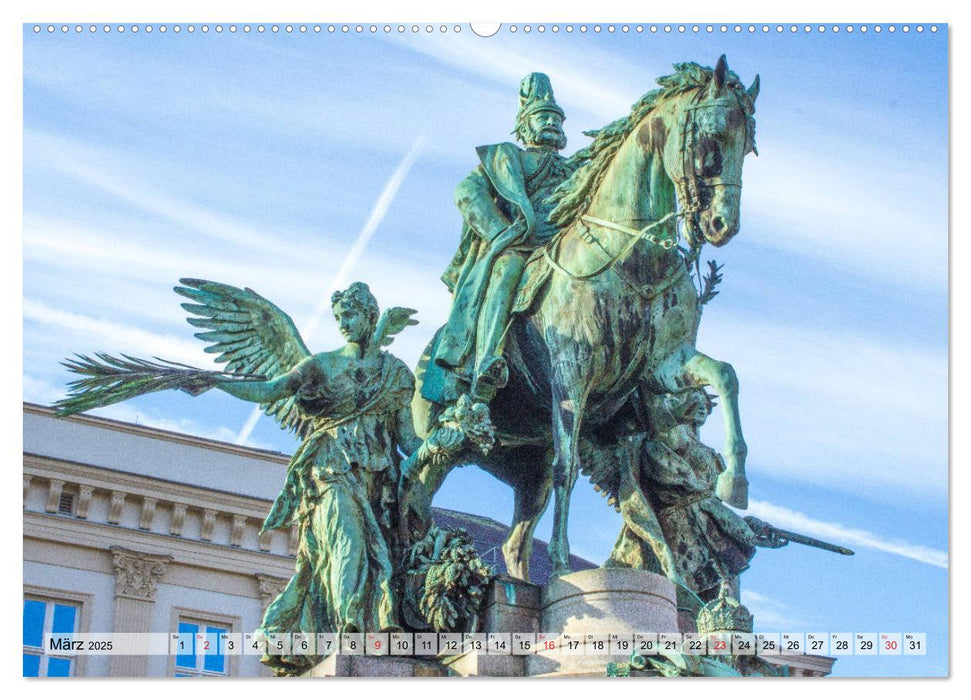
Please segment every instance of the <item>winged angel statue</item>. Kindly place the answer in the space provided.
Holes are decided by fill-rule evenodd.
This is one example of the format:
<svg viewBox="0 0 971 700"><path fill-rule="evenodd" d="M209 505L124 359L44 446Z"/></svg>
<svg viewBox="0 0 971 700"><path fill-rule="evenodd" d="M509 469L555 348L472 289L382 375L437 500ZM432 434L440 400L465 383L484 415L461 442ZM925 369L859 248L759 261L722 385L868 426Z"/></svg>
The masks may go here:
<svg viewBox="0 0 971 700"><path fill-rule="evenodd" d="M100 353L93 358L80 356L63 364L84 377L71 383L69 396L56 405L63 416L164 389L179 389L195 395L213 388L261 405L263 411L303 439L290 462L285 483L262 527L264 532L296 525L301 529L294 577L267 609L261 628L265 632L372 632L401 630L395 591L395 562L403 561L413 538L402 526L398 504L403 452L415 459L433 459L463 437L456 429L444 428L423 442L414 432L410 404L414 390L414 376L403 362L383 349L406 327L417 323L412 309L392 307L379 316L379 306L366 284L358 282L332 296L332 308L346 345L334 351L311 354L289 316L254 291L202 280L182 279L175 291L192 301L181 305L191 314L187 322L205 330L195 334L226 368L223 372L202 370L162 360L149 361ZM280 674L293 675L315 661L303 656L267 656L262 659Z"/></svg>

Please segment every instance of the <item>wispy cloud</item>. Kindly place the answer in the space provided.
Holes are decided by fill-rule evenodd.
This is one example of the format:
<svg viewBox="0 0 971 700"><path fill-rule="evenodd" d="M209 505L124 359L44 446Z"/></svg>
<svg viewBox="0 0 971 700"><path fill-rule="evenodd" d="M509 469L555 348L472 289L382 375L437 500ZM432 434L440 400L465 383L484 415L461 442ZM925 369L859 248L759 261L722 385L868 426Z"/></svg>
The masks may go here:
<svg viewBox="0 0 971 700"><path fill-rule="evenodd" d="M130 326L50 307L44 303L26 298L23 303L23 319L47 326L57 333L67 333L79 343L84 343L85 350L97 344L99 349L107 349L111 352L126 352L134 355L149 353L184 363L198 363L205 358L198 343Z"/></svg>
<svg viewBox="0 0 971 700"><path fill-rule="evenodd" d="M780 139L773 145L763 145L763 155L746 163L742 221L757 224L762 244L817 258L837 268L848 269L864 277L946 295L947 277L947 184L945 163L926 162L919 152L889 154L869 145L851 142L830 144L825 153L800 152L791 139ZM903 198L898 182L902 171L913 184ZM846 161L867 164L865 176L857 169L846 167ZM845 154L851 150L855 153L838 160L831 157L834 150Z"/></svg>
<svg viewBox="0 0 971 700"><path fill-rule="evenodd" d="M404 180L424 146L424 138L415 141L384 186L365 223L341 262L340 266L330 284L330 291L335 291L347 285L351 270L356 266L370 241L387 213ZM313 333L330 307L330 293L321 298L308 322L304 326L307 333Z"/></svg>
<svg viewBox="0 0 971 700"><path fill-rule="evenodd" d="M948 556L946 552L896 539L887 539L865 530L849 527L839 523L818 520L793 510L767 502L752 500L749 505L749 513L765 520L775 526L809 535L852 548L866 548L900 556L943 569L948 569Z"/></svg>
<svg viewBox="0 0 971 700"><path fill-rule="evenodd" d="M741 601L754 616L754 625L757 630L767 630L772 629L781 631L790 630L805 629L809 624L804 617L794 613L790 605L776 599L753 590L742 588L741 595Z"/></svg>
<svg viewBox="0 0 971 700"><path fill-rule="evenodd" d="M60 219L28 215L25 233L25 259L31 271L24 282L24 343L25 365L38 375L51 379L61 373L58 361L75 353L100 350L146 356L154 355L207 367L213 357L202 352L204 344L194 339L171 286L187 272L185 257L164 248L150 249L115 233L115 224L124 229L124 220L101 229L91 229ZM413 262L394 257L389 251L371 250L359 260L353 277L367 281L383 306L398 305L418 308L421 325L397 337L392 351L413 366L435 328L446 316L449 296L435 274ZM321 261L312 256L291 265L269 258L259 265L238 259L194 258L188 274L243 286L251 286L296 318L309 318L323 286L329 299L329 287L321 283L336 274L341 259ZM341 341L332 322L326 322L312 333L300 328L306 342L313 348L332 348Z"/></svg>
<svg viewBox="0 0 971 700"><path fill-rule="evenodd" d="M141 221L137 236L131 236L131 227L136 221L110 222L108 215L98 227L57 216L44 215L31 211L24 215L24 257L40 266L61 266L91 274L102 273L102 277L125 278L171 284L187 272L187 268L202 270L218 279L246 278L250 280L270 279L305 268L309 275L310 263L299 266L294 262L262 257L262 265L254 261L257 256L237 255L230 261L223 252L198 250L190 259L183 246L158 247L146 254L147 247L152 247L156 228Z"/></svg>
<svg viewBox="0 0 971 700"><path fill-rule="evenodd" d="M123 158L107 149L82 143L26 127L24 132L25 152L30 152L30 167L45 168L60 172L82 185L98 189L118 199L118 205L131 205L184 229L239 249L272 253L275 258L305 258L311 251L280 246L274 232L255 228L226 214L186 199L175 196L163 186L151 183L144 173L153 171L132 154L128 154Z"/></svg>
<svg viewBox="0 0 971 700"><path fill-rule="evenodd" d="M22 378L23 386L23 394L24 400L44 405L52 405L59 400L65 398L66 392L64 386L58 386L44 379L31 374L25 373Z"/></svg>
<svg viewBox="0 0 971 700"><path fill-rule="evenodd" d="M351 271L359 261L365 249L384 218L404 180L422 149L425 139L419 139L412 146L385 185L361 230L343 260L330 286L330 292L346 286ZM324 315L330 307L330 293L322 297L309 321L304 325L305 333L310 334L315 332ZM243 443L248 439L262 414L262 410L257 406L252 411L236 437L236 442Z"/></svg>
<svg viewBox="0 0 971 700"><path fill-rule="evenodd" d="M743 220L764 223L765 244L816 258L834 266L886 282L941 292L946 290L947 229L946 161L928 161L926 148L887 149L885 140L860 138L859 131L847 134L818 129L814 121L784 121L761 139L763 157L747 159L743 200ZM637 66L592 44L580 60L576 51L564 52L555 45L531 44L500 36L487 41L459 42L433 37L419 43L400 40L401 44L488 81L505 83L511 95L522 76L537 69L551 74L557 99L567 112L567 129L593 128L627 114L633 101L655 86L654 78L670 72L671 65L650 56ZM903 172L907 183L905 197L900 190Z"/></svg>
<svg viewBox="0 0 971 700"><path fill-rule="evenodd" d="M947 489L947 351L892 341L875 334L864 335L744 318L727 319L714 315L704 320L697 347L710 356L731 361L739 377L741 415L752 467L795 481L835 485L848 489L883 489L939 500ZM721 424L713 419L705 427L705 436L715 445L721 444Z"/></svg>
<svg viewBox="0 0 971 700"><path fill-rule="evenodd" d="M469 71L480 79L507 84L514 95L523 76L534 71L546 72L553 77L556 98L565 108L591 115L605 122L626 114L635 100L654 86L654 78L670 71L670 66L658 60L654 69L650 64L636 66L619 57L617 53L602 50L592 44L582 53L564 50L554 45L532 45L498 36L486 42L473 39L460 42L448 37L430 37L421 42L403 41L399 43L444 63ZM644 76L644 84L631 88L631 76Z"/></svg>

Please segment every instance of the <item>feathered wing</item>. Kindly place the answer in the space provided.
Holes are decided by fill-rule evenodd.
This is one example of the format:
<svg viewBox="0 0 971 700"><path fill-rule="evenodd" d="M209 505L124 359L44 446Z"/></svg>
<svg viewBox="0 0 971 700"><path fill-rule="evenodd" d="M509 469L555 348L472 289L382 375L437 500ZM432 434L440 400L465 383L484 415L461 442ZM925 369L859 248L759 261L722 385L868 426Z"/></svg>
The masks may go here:
<svg viewBox="0 0 971 700"><path fill-rule="evenodd" d="M418 311L403 307L392 307L384 311L376 324L370 347L376 352L392 343L395 336L408 326L417 325L418 321L411 317Z"/></svg>
<svg viewBox="0 0 971 700"><path fill-rule="evenodd" d="M179 280L183 286L175 288L175 292L193 301L180 305L192 315L186 319L191 325L208 330L194 334L208 344L204 351L218 355L214 362L226 364L226 370L234 374L259 375L272 379L287 372L311 354L290 317L275 305L249 288L242 289L220 283L187 278ZM296 404L296 397L261 405L264 412L275 419L285 428L294 430L300 437L305 437L306 421Z"/></svg>

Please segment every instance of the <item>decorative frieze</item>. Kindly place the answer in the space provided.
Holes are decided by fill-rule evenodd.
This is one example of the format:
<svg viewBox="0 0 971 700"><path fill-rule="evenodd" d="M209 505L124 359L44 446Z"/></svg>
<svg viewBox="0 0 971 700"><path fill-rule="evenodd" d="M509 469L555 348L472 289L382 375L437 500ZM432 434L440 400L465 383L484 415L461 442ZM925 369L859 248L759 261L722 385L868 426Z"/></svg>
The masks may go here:
<svg viewBox="0 0 971 700"><path fill-rule="evenodd" d="M236 548L244 548L248 541L248 528L259 527L262 521L262 514L217 507L207 507L209 503L179 502L156 492L109 487L99 483L84 483L87 479L76 478L66 479L55 478L53 474L33 474L23 473L23 508L36 508L43 503L43 512L62 515L68 513L65 501L71 499L71 513L80 520L89 522L94 512L96 521L117 526L122 525L148 533L169 534L179 537L185 536L186 519L193 520L197 513L200 520L198 534L190 526L190 532L201 541ZM299 544L299 525L294 525L280 534L285 537L287 553L295 557ZM269 553L273 550L273 532L258 532L256 547L250 546L254 551ZM220 518L225 518L229 526L228 534L223 534L216 526ZM171 508L171 518L160 518L160 509Z"/></svg>
<svg viewBox="0 0 971 700"><path fill-rule="evenodd" d="M90 506L94 490L93 486L85 485L80 485L78 492L78 500L75 513L76 517L83 519L87 519L88 515L88 511Z"/></svg>
<svg viewBox="0 0 971 700"><path fill-rule="evenodd" d="M126 495L124 492L116 491L111 492L107 522L110 524L118 524L120 523L122 511L126 500Z"/></svg>
<svg viewBox="0 0 971 700"><path fill-rule="evenodd" d="M60 500L65 482L59 479L51 479L49 483L49 488L47 500L45 506L45 511L49 513L57 513L59 509Z"/></svg>

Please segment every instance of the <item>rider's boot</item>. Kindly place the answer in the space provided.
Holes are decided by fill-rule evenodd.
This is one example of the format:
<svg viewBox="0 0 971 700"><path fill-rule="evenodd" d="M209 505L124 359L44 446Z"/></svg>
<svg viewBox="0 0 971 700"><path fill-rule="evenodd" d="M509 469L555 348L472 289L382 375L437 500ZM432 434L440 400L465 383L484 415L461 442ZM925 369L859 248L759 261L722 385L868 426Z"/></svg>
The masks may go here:
<svg viewBox="0 0 971 700"><path fill-rule="evenodd" d="M484 359L477 372L471 390L471 397L474 402L480 402L488 405L494 397L496 392L507 384L509 376L508 366L505 360L500 356L493 355Z"/></svg>
<svg viewBox="0 0 971 700"><path fill-rule="evenodd" d="M502 355L514 300L525 262L525 256L519 252L507 251L495 261L487 292L479 313L476 337L476 364L471 394L474 401L489 404L497 391L507 384L509 376L508 366Z"/></svg>

